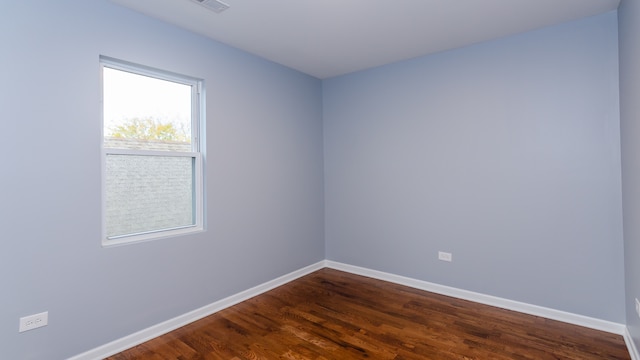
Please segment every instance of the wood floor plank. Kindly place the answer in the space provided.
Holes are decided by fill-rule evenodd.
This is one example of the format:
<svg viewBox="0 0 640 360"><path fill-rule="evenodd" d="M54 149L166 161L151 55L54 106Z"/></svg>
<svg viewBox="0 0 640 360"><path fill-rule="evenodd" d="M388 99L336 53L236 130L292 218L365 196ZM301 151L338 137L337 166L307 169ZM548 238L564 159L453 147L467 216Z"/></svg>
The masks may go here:
<svg viewBox="0 0 640 360"><path fill-rule="evenodd" d="M454 360L464 359L521 360L569 359L582 360L610 359L631 360L621 336L436 294L382 281L329 269L323 269L111 357L106 360L257 360L266 359L312 360L351 359L411 360L425 359Z"/></svg>

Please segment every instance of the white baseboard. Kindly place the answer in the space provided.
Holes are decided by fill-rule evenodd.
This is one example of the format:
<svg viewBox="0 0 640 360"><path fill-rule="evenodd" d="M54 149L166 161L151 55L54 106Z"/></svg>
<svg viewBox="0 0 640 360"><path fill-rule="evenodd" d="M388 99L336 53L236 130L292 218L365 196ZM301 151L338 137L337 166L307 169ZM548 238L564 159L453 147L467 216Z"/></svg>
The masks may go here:
<svg viewBox="0 0 640 360"><path fill-rule="evenodd" d="M326 261L327 267L355 274L403 285L422 290L493 306L528 314L577 325L620 335L624 335L626 329L626 325L603 320L543 307L497 297L423 281L365 268L350 265L332 261Z"/></svg>
<svg viewBox="0 0 640 360"><path fill-rule="evenodd" d="M99 360L130 348L229 307L256 296L318 270L326 267L355 274L403 285L418 289L506 309L612 333L622 335L633 360L640 360L637 349L625 325L603 320L543 307L460 289L351 265L327 260L323 260L252 288L179 316L75 356L67 360Z"/></svg>
<svg viewBox="0 0 640 360"><path fill-rule="evenodd" d="M187 313L116 340L68 359L69 360L99 360L115 354L167 333L183 326L244 301L292 281L298 278L323 268L327 266L324 260L285 275L218 301Z"/></svg>
<svg viewBox="0 0 640 360"><path fill-rule="evenodd" d="M628 330L628 328L625 328L625 331L623 336L632 360L640 360L640 355L631 335Z"/></svg>

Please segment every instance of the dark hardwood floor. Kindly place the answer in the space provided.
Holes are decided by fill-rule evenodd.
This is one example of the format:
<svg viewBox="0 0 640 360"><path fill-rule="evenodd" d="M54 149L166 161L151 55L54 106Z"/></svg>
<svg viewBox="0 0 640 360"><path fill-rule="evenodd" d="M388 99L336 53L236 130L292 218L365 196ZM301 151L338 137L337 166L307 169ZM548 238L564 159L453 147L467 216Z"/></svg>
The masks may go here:
<svg viewBox="0 0 640 360"><path fill-rule="evenodd" d="M292 282L116 355L108 360L154 359L223 359L227 360L286 359L294 360L307 359L323 360L338 359L537 359L631 359L621 336L444 296L386 282L329 269L323 269Z"/></svg>

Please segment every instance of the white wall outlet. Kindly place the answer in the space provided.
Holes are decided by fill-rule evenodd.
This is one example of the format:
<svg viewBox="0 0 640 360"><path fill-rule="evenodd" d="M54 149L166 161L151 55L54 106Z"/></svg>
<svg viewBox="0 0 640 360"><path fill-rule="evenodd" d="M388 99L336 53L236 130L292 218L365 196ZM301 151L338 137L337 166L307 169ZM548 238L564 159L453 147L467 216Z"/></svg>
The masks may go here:
<svg viewBox="0 0 640 360"><path fill-rule="evenodd" d="M635 297L635 309L638 316L640 317L640 302L637 297L636 299Z"/></svg>
<svg viewBox="0 0 640 360"><path fill-rule="evenodd" d="M48 312L44 312L37 314L31 315L20 318L19 328L19 332L23 332L45 326L48 324Z"/></svg>
<svg viewBox="0 0 640 360"><path fill-rule="evenodd" d="M438 259L444 261L451 262L452 260L452 254L450 253L439 251L438 254Z"/></svg>

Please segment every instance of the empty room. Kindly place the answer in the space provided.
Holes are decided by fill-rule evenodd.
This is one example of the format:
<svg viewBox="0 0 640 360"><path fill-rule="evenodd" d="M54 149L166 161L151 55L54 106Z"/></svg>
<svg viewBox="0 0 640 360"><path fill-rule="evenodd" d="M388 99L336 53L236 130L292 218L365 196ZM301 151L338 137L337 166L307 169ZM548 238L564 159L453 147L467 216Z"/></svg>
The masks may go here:
<svg viewBox="0 0 640 360"><path fill-rule="evenodd" d="M0 106L3 134L0 215L4 239L0 259L0 358L13 360L192 359L640 359L640 163L640 4L634 0L497 0L475 1L426 0L321 2L293 0L64 0L56 1L4 1L0 7Z"/></svg>

